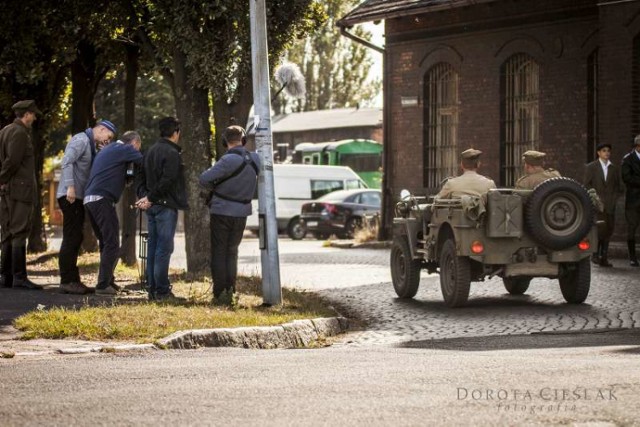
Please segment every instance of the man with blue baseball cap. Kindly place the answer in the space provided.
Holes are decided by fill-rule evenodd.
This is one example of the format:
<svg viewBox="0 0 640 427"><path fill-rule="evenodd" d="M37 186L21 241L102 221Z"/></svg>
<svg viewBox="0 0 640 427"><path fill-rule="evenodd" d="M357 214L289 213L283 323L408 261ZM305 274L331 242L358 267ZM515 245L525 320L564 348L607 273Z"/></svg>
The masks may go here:
<svg viewBox="0 0 640 427"><path fill-rule="evenodd" d="M60 288L61 293L86 294L93 290L82 283L77 265L77 260L83 239L83 224L85 220L85 209L83 202L92 164L97 152L115 138L118 129L111 121L103 119L97 122L95 126L73 136L66 146L61 168L62 174L56 196L63 215L63 236L59 254Z"/></svg>

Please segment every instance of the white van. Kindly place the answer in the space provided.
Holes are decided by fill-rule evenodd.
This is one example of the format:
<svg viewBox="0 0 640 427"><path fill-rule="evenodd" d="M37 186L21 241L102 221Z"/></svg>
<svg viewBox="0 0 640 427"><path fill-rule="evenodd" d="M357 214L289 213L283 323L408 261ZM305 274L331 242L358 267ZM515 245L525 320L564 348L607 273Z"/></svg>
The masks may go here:
<svg viewBox="0 0 640 427"><path fill-rule="evenodd" d="M297 240L304 238L306 234L306 227L299 217L302 204L318 198L323 195L336 190L367 188L367 186L362 180L351 168L343 166L309 165L295 164L274 164L273 169L276 200L276 213L279 233L287 232L290 238ZM258 210L258 196L256 192L252 204L252 215L247 218L247 229L255 232L259 231Z"/></svg>

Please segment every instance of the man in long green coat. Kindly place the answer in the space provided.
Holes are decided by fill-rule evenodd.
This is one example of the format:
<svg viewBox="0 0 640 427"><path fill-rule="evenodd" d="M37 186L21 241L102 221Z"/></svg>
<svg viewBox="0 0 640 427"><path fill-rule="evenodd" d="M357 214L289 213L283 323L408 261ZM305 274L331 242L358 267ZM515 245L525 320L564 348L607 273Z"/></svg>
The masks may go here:
<svg viewBox="0 0 640 427"><path fill-rule="evenodd" d="M27 276L26 261L26 243L30 232L32 214L37 195L36 190L34 152L31 134L31 126L40 112L33 100L26 100L18 102L12 106L16 116L15 121L0 131L0 216L1 238L0 275L0 286L4 287L23 288L38 290L43 288L30 281Z"/></svg>

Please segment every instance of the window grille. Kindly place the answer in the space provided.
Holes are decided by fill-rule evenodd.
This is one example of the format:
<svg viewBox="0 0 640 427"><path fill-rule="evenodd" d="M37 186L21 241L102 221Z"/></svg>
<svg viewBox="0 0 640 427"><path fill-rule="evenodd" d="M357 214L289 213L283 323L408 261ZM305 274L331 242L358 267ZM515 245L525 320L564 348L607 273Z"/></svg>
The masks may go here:
<svg viewBox="0 0 640 427"><path fill-rule="evenodd" d="M588 127L587 132L587 137L586 162L590 162L596 157L596 147L599 142L598 139L598 51L596 50L588 57L587 62L588 71L587 76L587 88L588 94L587 115L588 113L587 123Z"/></svg>
<svg viewBox="0 0 640 427"><path fill-rule="evenodd" d="M528 150L537 149L539 144L539 66L530 56L520 53L509 58L502 67L501 85L502 95L502 119L501 168L501 184L507 186L513 186L518 177L522 174L521 160L522 154Z"/></svg>
<svg viewBox="0 0 640 427"><path fill-rule="evenodd" d="M632 104L631 108L632 114L632 133L631 138L634 138L635 136L640 134L640 35L636 35L633 41L632 75Z"/></svg>
<svg viewBox="0 0 640 427"><path fill-rule="evenodd" d="M438 187L441 181L446 178L457 174L458 157L457 148L457 139L459 92L459 80L458 75L450 64L440 63L432 67L425 76L425 109L424 172L423 181L425 187L434 189Z"/></svg>

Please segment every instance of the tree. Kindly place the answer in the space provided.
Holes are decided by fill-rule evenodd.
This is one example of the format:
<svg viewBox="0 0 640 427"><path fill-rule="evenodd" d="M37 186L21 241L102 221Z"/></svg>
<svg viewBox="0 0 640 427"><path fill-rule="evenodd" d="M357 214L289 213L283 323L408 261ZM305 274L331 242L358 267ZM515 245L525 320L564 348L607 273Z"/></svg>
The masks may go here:
<svg viewBox="0 0 640 427"><path fill-rule="evenodd" d="M73 55L66 34L60 30L61 23L67 20L73 21L73 16L64 8L47 8L41 3L33 0L13 1L3 9L3 18L12 25L0 26L0 43L3 47L0 53L0 107L4 124L13 117L10 107L17 99L34 99L44 114L34 123L33 138L37 189L36 194L40 194L42 186L42 172L45 148L48 142L46 138L53 118L55 116L66 86L66 78ZM28 251L39 252L46 250L46 244L44 240L40 198L37 198L33 213L31 231L28 241Z"/></svg>
<svg viewBox="0 0 640 427"><path fill-rule="evenodd" d="M360 0L327 0L323 2L324 12L328 18L319 29L298 41L286 53L287 60L299 65L306 80L307 93L304 100L292 100L281 94L273 106L277 113L283 113L290 109L308 111L334 108L357 107L373 100L381 90L381 84L379 80L368 82L368 72L373 63L369 49L341 35L335 22L360 3ZM359 26L352 32L363 39L370 40L372 34Z"/></svg>
<svg viewBox="0 0 640 427"><path fill-rule="evenodd" d="M208 210L199 194L198 175L211 164L210 139L211 135L209 93L213 101L215 129L223 128L232 122L245 124L252 102L252 96L249 9L248 3L235 0L221 0L195 3L188 0L156 0L152 2L140 2L136 12L144 26L139 31L144 47L155 60L157 68L171 87L174 95L177 114L182 123L181 141L184 147L183 159L186 166L187 195L190 208L185 214L185 233L188 271L198 274L208 271L210 254L209 239L201 239L202 231L209 222ZM273 64L291 39L313 27L318 9L314 0L271 0L269 4L269 27L274 30L270 33L269 44ZM221 138L216 132L216 156L222 155Z"/></svg>

